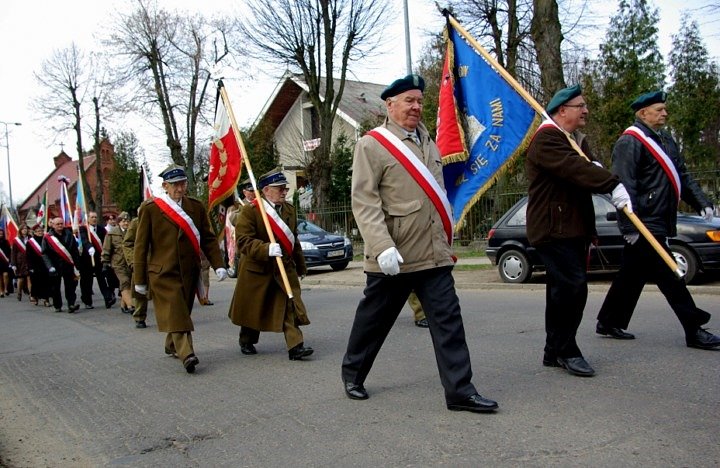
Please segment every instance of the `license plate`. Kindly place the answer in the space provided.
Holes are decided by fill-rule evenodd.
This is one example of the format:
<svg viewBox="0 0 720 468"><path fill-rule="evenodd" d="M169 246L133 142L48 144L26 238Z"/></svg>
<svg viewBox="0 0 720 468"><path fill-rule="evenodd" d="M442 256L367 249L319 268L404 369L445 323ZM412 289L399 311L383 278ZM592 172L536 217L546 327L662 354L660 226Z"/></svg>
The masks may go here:
<svg viewBox="0 0 720 468"><path fill-rule="evenodd" d="M327 254L327 258L342 257L344 254L344 250L337 250L333 251L329 251Z"/></svg>

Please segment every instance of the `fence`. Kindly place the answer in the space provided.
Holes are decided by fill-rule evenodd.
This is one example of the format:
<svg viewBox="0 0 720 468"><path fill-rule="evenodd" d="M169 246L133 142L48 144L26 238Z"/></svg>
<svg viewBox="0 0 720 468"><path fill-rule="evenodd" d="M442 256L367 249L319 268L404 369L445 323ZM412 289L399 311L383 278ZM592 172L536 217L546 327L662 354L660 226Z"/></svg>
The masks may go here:
<svg viewBox="0 0 720 468"><path fill-rule="evenodd" d="M489 231L492 226L501 216L528 192L522 181L514 184L499 184L491 188L470 210L456 236L456 241L461 245L467 245L472 242L486 239ZM360 235L354 219L349 201L335 203L330 203L318 208L309 210L299 210L300 215L320 226L327 231L347 236L354 241L361 241ZM720 204L720 170L690 172L695 179L716 207ZM683 203L680 207L681 211L692 212L692 208Z"/></svg>

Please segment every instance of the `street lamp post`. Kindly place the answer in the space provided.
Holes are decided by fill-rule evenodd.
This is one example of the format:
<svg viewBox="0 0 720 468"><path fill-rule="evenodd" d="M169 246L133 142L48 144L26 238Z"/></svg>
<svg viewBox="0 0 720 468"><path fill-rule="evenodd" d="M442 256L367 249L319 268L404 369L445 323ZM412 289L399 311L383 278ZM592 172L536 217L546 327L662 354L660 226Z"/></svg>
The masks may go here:
<svg viewBox="0 0 720 468"><path fill-rule="evenodd" d="M3 124L5 127L5 137L7 157L8 171L8 186L10 202L10 211L14 213L14 208L12 194L11 172L10 165L9 138L8 129L8 125L14 125L18 126L23 125L19 122L8 122L0 121L0 124Z"/></svg>

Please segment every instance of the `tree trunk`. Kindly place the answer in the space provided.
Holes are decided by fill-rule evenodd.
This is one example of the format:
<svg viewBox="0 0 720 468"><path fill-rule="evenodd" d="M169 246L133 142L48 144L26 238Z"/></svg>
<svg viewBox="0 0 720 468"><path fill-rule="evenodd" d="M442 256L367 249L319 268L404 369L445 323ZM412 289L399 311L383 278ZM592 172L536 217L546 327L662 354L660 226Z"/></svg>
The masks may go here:
<svg viewBox="0 0 720 468"><path fill-rule="evenodd" d="M93 97L92 101L94 105L95 117L94 147L96 162L96 186L95 199L91 202L98 216L100 222L103 218L103 211L104 189L102 165L102 161L103 161L100 144L100 120L99 101L97 97Z"/></svg>
<svg viewBox="0 0 720 468"><path fill-rule="evenodd" d="M534 11L531 26L531 36L533 40L541 75L541 84L543 95L542 102L547 103L557 90L566 87L562 66L561 45L563 38L558 12L557 0L533 0Z"/></svg>

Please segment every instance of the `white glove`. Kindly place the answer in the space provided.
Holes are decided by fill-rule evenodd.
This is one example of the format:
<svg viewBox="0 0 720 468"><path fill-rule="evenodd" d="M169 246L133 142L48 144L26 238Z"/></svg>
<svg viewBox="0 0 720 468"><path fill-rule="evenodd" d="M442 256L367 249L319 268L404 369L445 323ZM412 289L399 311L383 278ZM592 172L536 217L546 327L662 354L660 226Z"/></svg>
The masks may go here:
<svg viewBox="0 0 720 468"><path fill-rule="evenodd" d="M629 194L622 183L620 183L613 190L611 194L611 202L618 210L622 210L626 205L629 212L633 212L632 205Z"/></svg>
<svg viewBox="0 0 720 468"><path fill-rule="evenodd" d="M17 267L14 265L11 266L11 267L14 273L16 274L17 272Z"/></svg>
<svg viewBox="0 0 720 468"><path fill-rule="evenodd" d="M633 234L628 234L624 235L624 239L631 245L635 244L639 238L639 233L631 233Z"/></svg>
<svg viewBox="0 0 720 468"><path fill-rule="evenodd" d="M399 252L395 247L392 247L387 249L377 256L378 263L383 273L387 275L392 276L399 274L400 270L399 263L403 263L403 260Z"/></svg>
<svg viewBox="0 0 720 468"><path fill-rule="evenodd" d="M603 167L602 163L596 160L590 161L593 162L591 163L601 168L603 168Z"/></svg>
<svg viewBox="0 0 720 468"><path fill-rule="evenodd" d="M277 243L270 243L269 246L269 256L274 257L282 257L282 253L280 245Z"/></svg>
<svg viewBox="0 0 720 468"><path fill-rule="evenodd" d="M147 285L135 285L134 287L136 292L139 294L144 296L147 295L148 289L147 290Z"/></svg>
<svg viewBox="0 0 720 468"><path fill-rule="evenodd" d="M228 278L228 273L226 269L224 268L219 268L215 270L215 272L218 278L218 281L222 282L223 281Z"/></svg>
<svg viewBox="0 0 720 468"><path fill-rule="evenodd" d="M56 269L54 267L50 267L48 270L49 273L52 274L56 273Z"/></svg>
<svg viewBox="0 0 720 468"><path fill-rule="evenodd" d="M713 220L714 212L712 207L709 206L704 208L703 209L700 213L700 215L706 220L704 221L710 222Z"/></svg>
<svg viewBox="0 0 720 468"><path fill-rule="evenodd" d="M94 256L96 251L94 247L90 247L88 250L88 252L90 256Z"/></svg>

